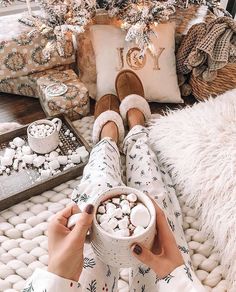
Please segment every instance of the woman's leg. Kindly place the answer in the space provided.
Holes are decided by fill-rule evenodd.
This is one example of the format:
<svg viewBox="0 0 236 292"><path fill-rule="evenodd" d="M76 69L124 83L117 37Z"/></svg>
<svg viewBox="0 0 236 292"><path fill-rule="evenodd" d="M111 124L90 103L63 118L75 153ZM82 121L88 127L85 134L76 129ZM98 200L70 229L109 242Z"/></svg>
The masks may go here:
<svg viewBox="0 0 236 292"><path fill-rule="evenodd" d="M140 190L149 195L155 200L165 213L170 226L174 234L177 244L183 255L186 263L190 262L190 258L188 252L188 247L184 237L182 226L182 221L181 210L170 178L161 165L148 142L148 130L143 126L143 122L138 117L136 112L135 117L136 121L134 123L134 119L129 119L133 110L130 110L128 118L131 129L124 141L124 152L126 155L126 163L127 185ZM130 279L131 291L156 291L159 284L155 274L146 267L141 265L136 269L132 270L130 274Z"/></svg>
<svg viewBox="0 0 236 292"><path fill-rule="evenodd" d="M115 124L112 125L111 122L104 126L101 136L102 140L96 144L91 153L89 161L84 170L83 177L80 184L74 192L72 198L80 207L82 209L89 203L93 203L99 194L112 187L123 185L121 177L120 158L120 154L117 146L114 140L118 141L114 135L116 132ZM117 291L117 283L119 276L119 270L109 266L97 259L90 244L86 243L84 251L84 267L79 282L81 283L83 291L89 292L90 291Z"/></svg>

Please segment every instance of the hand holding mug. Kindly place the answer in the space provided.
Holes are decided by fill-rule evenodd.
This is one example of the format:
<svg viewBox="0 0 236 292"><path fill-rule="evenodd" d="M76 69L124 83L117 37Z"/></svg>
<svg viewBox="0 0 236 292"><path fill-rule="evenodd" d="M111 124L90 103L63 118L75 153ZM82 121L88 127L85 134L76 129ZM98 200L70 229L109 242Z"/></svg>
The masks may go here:
<svg viewBox="0 0 236 292"><path fill-rule="evenodd" d="M134 244L132 247L132 250L135 257L143 263L150 267L157 275L159 278L163 278L166 276L178 267L184 264L183 258L177 246L175 239L167 221L164 212L159 208L155 202L154 203L156 211L157 220L156 225L157 233L154 244L152 250L148 250L148 249L138 244Z"/></svg>
<svg viewBox="0 0 236 292"><path fill-rule="evenodd" d="M71 215L81 212L76 204L71 204L60 212L56 214L52 220L49 225L48 232L48 238L49 258L48 271L53 273L61 277L75 281L78 281L83 267L83 252L84 244L86 237L88 231L91 225L93 218L93 205L87 205L85 209L81 214L77 222L72 230L67 227L68 220Z"/></svg>

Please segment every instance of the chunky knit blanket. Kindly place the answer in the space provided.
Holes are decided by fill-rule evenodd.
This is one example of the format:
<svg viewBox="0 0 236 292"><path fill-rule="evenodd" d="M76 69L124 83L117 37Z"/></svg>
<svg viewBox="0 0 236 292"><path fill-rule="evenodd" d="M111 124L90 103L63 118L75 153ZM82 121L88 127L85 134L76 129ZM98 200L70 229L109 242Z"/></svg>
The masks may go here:
<svg viewBox="0 0 236 292"><path fill-rule="evenodd" d="M220 17L207 24L205 23L199 23L191 27L184 38L180 47L177 53L177 71L181 74L187 74L192 71L195 77L201 75L204 80L209 81L214 80L217 75L217 71L225 66L229 63L236 63L236 23L231 17Z"/></svg>
<svg viewBox="0 0 236 292"><path fill-rule="evenodd" d="M19 292L25 286L25 281L33 272L37 268L47 269L48 257L47 230L48 222L52 216L63 208L71 201L70 196L73 190L79 183L81 178L79 176L77 179L71 180L58 186L52 190L43 193L28 200L18 204L0 213L0 292ZM183 227L185 232L185 236L189 246L189 250L194 268L196 273L208 292L227 292L227 285L221 264L221 260L214 247L211 235L205 236L200 230L200 223L197 212L186 204L184 198L179 197L179 200L183 216ZM79 131L92 147L92 132L94 117L86 117L73 123ZM118 292L129 292L129 287L127 282L129 281L129 269L123 269L120 273L120 279L118 283ZM6 131L6 124L0 124L0 133ZM122 158L122 167L126 166L123 159Z"/></svg>

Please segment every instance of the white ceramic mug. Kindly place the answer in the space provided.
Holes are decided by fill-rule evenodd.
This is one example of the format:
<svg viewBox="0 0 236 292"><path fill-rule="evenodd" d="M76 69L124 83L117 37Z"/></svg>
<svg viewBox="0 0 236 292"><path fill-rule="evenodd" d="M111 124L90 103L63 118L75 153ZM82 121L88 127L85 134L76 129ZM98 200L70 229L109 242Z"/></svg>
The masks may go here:
<svg viewBox="0 0 236 292"><path fill-rule="evenodd" d="M62 121L58 118L54 118L53 120L49 120L45 119L38 120L30 124L27 129L28 143L31 149L35 152L41 154L45 154L50 152L54 150L58 147L59 143L59 132L61 128L62 124ZM30 134L30 128L34 125L39 125L41 124L45 124L50 126L53 127L53 132L47 136L45 137L35 137Z"/></svg>
<svg viewBox="0 0 236 292"><path fill-rule="evenodd" d="M140 243L148 248L152 247L155 236L156 228L156 214L154 205L150 198L142 192L135 189L123 186L125 187L116 187L109 190L100 195L94 203L95 209L94 218L92 228L91 237L91 245L95 253L100 260L106 264L111 266L120 268L137 266L140 262L133 256L131 249L132 244L136 243ZM139 201L143 203L146 206L150 213L151 218L150 222L148 226L142 234L136 235L128 237L116 237L108 233L102 229L96 219L97 209L101 202L106 200L117 196L121 194L129 194L133 193L137 195Z"/></svg>

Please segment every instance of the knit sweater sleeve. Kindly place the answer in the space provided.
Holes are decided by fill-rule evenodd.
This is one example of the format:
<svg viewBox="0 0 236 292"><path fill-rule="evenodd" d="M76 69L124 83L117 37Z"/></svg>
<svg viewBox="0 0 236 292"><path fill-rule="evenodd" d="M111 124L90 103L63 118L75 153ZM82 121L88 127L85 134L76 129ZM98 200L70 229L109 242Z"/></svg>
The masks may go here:
<svg viewBox="0 0 236 292"><path fill-rule="evenodd" d="M159 280L159 287L158 291L161 292L171 291L172 292L206 292L205 288L203 286L199 280L189 266L185 265L182 265L174 270L174 271L161 280Z"/></svg>
<svg viewBox="0 0 236 292"><path fill-rule="evenodd" d="M32 275L27 281L25 287L22 291L23 292L76 292L81 292L82 290L79 283L74 281L69 280L58 276L45 270L40 269L36 269L34 273Z"/></svg>

